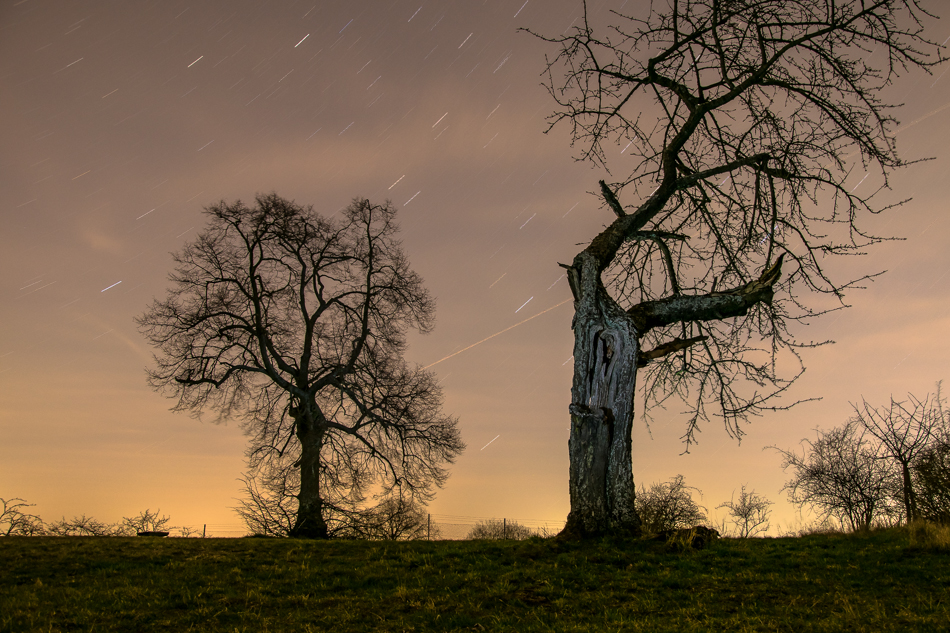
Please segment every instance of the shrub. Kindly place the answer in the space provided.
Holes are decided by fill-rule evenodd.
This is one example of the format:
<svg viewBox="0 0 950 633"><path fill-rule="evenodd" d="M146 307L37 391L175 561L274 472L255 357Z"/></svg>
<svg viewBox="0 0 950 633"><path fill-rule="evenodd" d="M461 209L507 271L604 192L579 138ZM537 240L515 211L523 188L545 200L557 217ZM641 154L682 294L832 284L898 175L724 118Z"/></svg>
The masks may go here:
<svg viewBox="0 0 950 633"><path fill-rule="evenodd" d="M533 536L532 531L527 527L520 524L515 521L494 519L488 519L483 521L479 521L466 536L466 539L473 540L479 539L498 540L523 540Z"/></svg>
<svg viewBox="0 0 950 633"><path fill-rule="evenodd" d="M911 546L920 549L940 551L950 551L950 526L937 524L924 520L916 520L906 526Z"/></svg>
<svg viewBox="0 0 950 633"><path fill-rule="evenodd" d="M698 489L686 485L682 475L678 475L668 482L652 484L648 490L642 486L636 498L636 508L642 523L642 530L649 534L657 534L663 531L695 527L707 520L704 507L700 506L692 499L691 490L701 493Z"/></svg>

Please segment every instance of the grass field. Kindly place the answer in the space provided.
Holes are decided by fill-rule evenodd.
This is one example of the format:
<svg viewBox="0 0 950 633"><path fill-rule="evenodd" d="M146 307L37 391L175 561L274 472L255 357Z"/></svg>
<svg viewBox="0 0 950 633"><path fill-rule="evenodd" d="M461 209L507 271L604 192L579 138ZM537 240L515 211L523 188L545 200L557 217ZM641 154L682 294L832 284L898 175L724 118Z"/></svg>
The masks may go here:
<svg viewBox="0 0 950 633"><path fill-rule="evenodd" d="M946 546L925 543L903 528L860 535L815 535L796 538L721 540L702 551L675 551L660 542L606 540L579 544L537 539L525 541L317 542L269 539L171 539L60 537L0 538L0 630L5 631L606 631L950 631L950 552Z"/></svg>

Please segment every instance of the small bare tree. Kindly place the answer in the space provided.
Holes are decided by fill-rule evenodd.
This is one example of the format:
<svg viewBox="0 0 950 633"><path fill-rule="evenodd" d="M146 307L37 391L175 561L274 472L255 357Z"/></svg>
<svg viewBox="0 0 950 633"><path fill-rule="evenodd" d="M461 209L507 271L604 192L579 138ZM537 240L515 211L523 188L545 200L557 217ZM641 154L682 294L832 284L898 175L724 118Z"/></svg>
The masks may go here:
<svg viewBox="0 0 950 633"><path fill-rule="evenodd" d="M901 510L891 503L899 484L887 462L879 458L876 445L870 441L864 428L852 419L843 426L827 431L818 431L816 441L802 440L807 445L802 454L775 448L783 457L782 466L784 470L792 469L792 477L784 486L791 501L801 507L807 505L817 510L819 522L833 517L853 531L868 529L876 519L892 517Z"/></svg>
<svg viewBox="0 0 950 633"><path fill-rule="evenodd" d="M876 408L870 406L864 398L861 405L853 405L855 412L854 421L880 442L879 449L880 456L890 461L899 472L900 484L900 496L906 519L912 521L920 518L918 495L915 489L913 473L914 466L934 444L946 423L946 412L938 383L936 396L929 394L922 399L908 393L908 400L899 402L891 398L889 405Z"/></svg>
<svg viewBox="0 0 950 633"><path fill-rule="evenodd" d="M141 512L135 517L123 517L120 525L128 531L132 535L142 532L147 532L170 531L179 528L168 526L170 522L170 517L160 515L160 508L154 512L147 509Z"/></svg>
<svg viewBox="0 0 950 633"><path fill-rule="evenodd" d="M546 69L546 86L556 104L550 126L565 122L582 159L607 169L623 159L623 174L611 184L601 180L599 193L615 218L565 266L575 306L569 490L571 507L564 533L580 536L639 530L631 459L632 423L638 370L644 368L645 412L677 394L688 406L684 440L689 448L702 422L719 418L731 434L741 437L743 420L778 406L774 401L804 371L798 352L805 345L791 337L788 322L805 321L844 304L844 294L865 279L834 279L826 268L828 256L857 254L880 239L860 227L861 216L888 207L872 200L892 170L905 164L895 146L896 123L879 94L904 70L928 69L944 60L939 45L923 36L922 21L928 14L916 0L672 0L651 3L646 20L611 10L609 24L595 27L585 5L581 24L555 37L538 36L558 47ZM857 187L873 167L879 188ZM646 3L628 3L634 12ZM817 293L830 299L806 300Z"/></svg>
<svg viewBox="0 0 950 633"><path fill-rule="evenodd" d="M0 498L1 507L0 512L0 536L38 536L46 533L46 526L40 517L24 510L35 506L20 498L5 499Z"/></svg>
<svg viewBox="0 0 950 633"><path fill-rule="evenodd" d="M642 528L646 533L655 534L668 530L674 530L694 527L707 521L706 508L697 504L692 497L692 491L702 494L699 489L686 485L683 475L677 475L668 482L652 484L648 489L642 486L637 496L637 511L642 522Z"/></svg>
<svg viewBox="0 0 950 633"><path fill-rule="evenodd" d="M294 454L294 520L290 535L321 538L331 535L333 498L343 498L349 506L361 503L369 486L401 490L427 501L448 477L447 466L464 448L455 419L441 413L442 395L433 374L404 362L407 329L430 331L434 321L434 304L396 239L395 207L358 198L334 219L272 194L257 196L255 207L221 202L206 209L209 225L175 257L176 267L166 299L154 302L137 321L145 337L159 350L148 382L158 391L177 399L174 409L198 416L206 409L216 410L220 420L239 416L252 440L248 453L251 475L279 476L287 464L285 456ZM270 517L268 530L289 506L283 505ZM249 507L261 506L252 496Z"/></svg>
<svg viewBox="0 0 950 633"><path fill-rule="evenodd" d="M735 535L740 538L750 538L769 530L770 522L771 506L775 504L753 490L747 491L743 484L738 499L734 497L729 501L717 506L717 509L727 509L729 513L729 520L733 526Z"/></svg>

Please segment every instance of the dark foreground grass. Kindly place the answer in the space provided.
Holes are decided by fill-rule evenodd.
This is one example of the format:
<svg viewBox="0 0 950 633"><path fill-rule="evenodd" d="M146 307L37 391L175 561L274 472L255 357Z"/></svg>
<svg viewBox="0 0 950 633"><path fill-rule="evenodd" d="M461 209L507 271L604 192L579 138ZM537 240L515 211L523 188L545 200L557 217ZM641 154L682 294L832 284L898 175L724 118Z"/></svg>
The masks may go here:
<svg viewBox="0 0 950 633"><path fill-rule="evenodd" d="M564 543L551 540L452 542L308 542L268 539L175 539L50 537L0 538L0 630L5 631L485 631L929 631L950 631L950 554L944 549L913 546L905 530L862 535L818 535L799 538L720 540L704 551L675 552L658 542L605 540L589 543Z"/></svg>

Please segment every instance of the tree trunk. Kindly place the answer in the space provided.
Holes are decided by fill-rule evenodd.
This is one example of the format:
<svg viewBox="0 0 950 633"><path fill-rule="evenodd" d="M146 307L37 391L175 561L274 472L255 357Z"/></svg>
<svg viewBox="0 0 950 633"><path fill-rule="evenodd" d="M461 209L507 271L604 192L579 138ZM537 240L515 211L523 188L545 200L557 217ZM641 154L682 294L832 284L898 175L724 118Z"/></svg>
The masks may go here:
<svg viewBox="0 0 950 633"><path fill-rule="evenodd" d="M901 462L902 472L902 490L907 522L909 523L919 518L919 511L917 506L917 502L910 471L909 463Z"/></svg>
<svg viewBox="0 0 950 633"><path fill-rule="evenodd" d="M320 458L325 432L323 425L315 424L315 414L302 412L297 419L297 436L301 444L300 469L300 489L298 495L299 504L296 520L290 536L308 538L328 538L327 526L323 516L323 506L320 487Z"/></svg>
<svg viewBox="0 0 950 633"><path fill-rule="evenodd" d="M600 281L596 261L587 252L581 252L567 271L575 297L574 337L574 378L572 387L569 484L571 508L563 534L572 537L587 537L610 533L639 534L640 522L634 506L635 489L632 471L632 426L639 340L634 322L608 294Z"/></svg>

